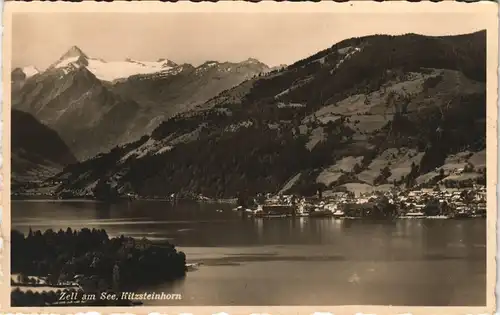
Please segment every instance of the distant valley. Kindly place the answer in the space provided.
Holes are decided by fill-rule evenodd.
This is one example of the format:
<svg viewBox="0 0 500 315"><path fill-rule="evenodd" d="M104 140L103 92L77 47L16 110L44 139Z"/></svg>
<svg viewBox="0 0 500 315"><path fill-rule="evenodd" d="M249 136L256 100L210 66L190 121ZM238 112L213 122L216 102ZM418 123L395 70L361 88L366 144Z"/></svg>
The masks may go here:
<svg viewBox="0 0 500 315"><path fill-rule="evenodd" d="M70 150L55 131L38 122L34 117L29 114L13 109L11 113L11 122L12 128L11 137L11 153L12 185L13 190L17 189L18 185L25 185L26 183L37 184L41 180L55 175L63 170L64 166L78 162Z"/></svg>

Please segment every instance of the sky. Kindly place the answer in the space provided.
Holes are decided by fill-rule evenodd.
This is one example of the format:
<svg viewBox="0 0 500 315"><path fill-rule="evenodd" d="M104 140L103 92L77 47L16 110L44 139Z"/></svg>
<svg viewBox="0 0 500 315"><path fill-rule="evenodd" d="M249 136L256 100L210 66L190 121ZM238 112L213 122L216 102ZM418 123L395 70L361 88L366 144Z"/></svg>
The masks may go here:
<svg viewBox="0 0 500 315"><path fill-rule="evenodd" d="M477 13L417 13L413 14L319 13L125 13L66 12L61 13L14 13L12 28L12 67L33 65L42 70L54 62L72 46L76 45L91 57L112 61L130 59L150 61L166 58L178 63L190 63L196 66L208 60L239 62L253 57L271 66L291 63L313 54L347 38L376 34L397 34L414 33L428 35L445 35L471 33L482 29L482 15Z"/></svg>

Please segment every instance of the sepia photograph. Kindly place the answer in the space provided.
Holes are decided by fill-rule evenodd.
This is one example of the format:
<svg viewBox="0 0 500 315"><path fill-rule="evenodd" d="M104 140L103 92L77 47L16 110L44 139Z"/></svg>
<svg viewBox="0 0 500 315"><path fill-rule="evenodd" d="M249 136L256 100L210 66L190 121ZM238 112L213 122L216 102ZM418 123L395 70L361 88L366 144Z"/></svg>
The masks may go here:
<svg viewBox="0 0 500 315"><path fill-rule="evenodd" d="M7 96L7 154L9 197L8 222L8 281L11 307L184 306L333 306L351 305L413 307L481 307L492 312L495 280L497 47L498 29L494 4L362 4L351 7L347 4L221 3L207 4L196 3L142 6L114 3L101 12L96 4L57 10L58 4L8 3L3 80Z"/></svg>

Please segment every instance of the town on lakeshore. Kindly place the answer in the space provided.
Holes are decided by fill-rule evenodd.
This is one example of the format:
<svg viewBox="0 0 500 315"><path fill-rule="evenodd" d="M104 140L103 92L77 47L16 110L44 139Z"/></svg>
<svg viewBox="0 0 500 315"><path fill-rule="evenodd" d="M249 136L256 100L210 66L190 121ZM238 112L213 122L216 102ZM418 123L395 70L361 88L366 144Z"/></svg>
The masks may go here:
<svg viewBox="0 0 500 315"><path fill-rule="evenodd" d="M387 192L364 193L356 197L352 193L342 192L331 193L327 196L320 191L317 196L308 198L286 195L260 195L247 203L240 198L238 201L240 205L233 210L242 211L256 217L292 217L296 216L349 218L353 219L412 218L427 218L438 219L486 217L486 187L475 185L471 189L448 188L441 189L437 186L432 189L404 190L400 191L395 189ZM255 207L247 207L251 203Z"/></svg>
<svg viewBox="0 0 500 315"><path fill-rule="evenodd" d="M253 197L247 196L242 192L238 198L222 199L216 199L194 194L188 194L184 195L174 194L164 197L157 196L147 197L140 197L135 194L129 193L122 196L117 201L133 202L134 200L169 201L174 204L187 200L194 200L198 202L237 204L235 211L240 211L254 217L330 217L354 219L409 218L430 218L434 219L486 217L486 186L470 182L470 185L458 188L436 185L432 188L413 188L407 189L396 187L391 187L382 191L362 192L357 195L351 191L324 191L319 189L316 195L306 197L302 196L282 194L260 193ZM95 200L93 195L87 196L71 196L70 200ZM43 197L54 198L52 194ZM27 197L36 198L36 194ZM55 200L65 201L61 197ZM28 196L16 195L22 198Z"/></svg>

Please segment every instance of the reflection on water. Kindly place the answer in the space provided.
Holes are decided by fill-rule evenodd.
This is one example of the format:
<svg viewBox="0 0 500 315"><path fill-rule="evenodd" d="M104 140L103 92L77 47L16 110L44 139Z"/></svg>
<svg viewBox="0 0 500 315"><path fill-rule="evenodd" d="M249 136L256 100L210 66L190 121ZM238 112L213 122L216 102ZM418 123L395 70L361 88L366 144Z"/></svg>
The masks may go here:
<svg viewBox="0 0 500 315"><path fill-rule="evenodd" d="M257 232L259 237L260 242L261 241L263 237L264 233L264 231L263 220L258 220L256 223Z"/></svg>
<svg viewBox="0 0 500 315"><path fill-rule="evenodd" d="M231 210L232 206L226 205L187 203L174 206L166 202L138 202L110 205L99 203L65 203L17 202L12 202L12 226L26 233L29 229L104 228L111 236L124 235L170 241L187 254L188 261L202 263L198 270L189 273L186 281L144 289L164 291L168 293L183 293L183 301L152 301L148 303L170 305L321 305L344 304L441 305L484 305L486 301L486 220L399 220L387 223L321 218L272 219L251 219Z"/></svg>

